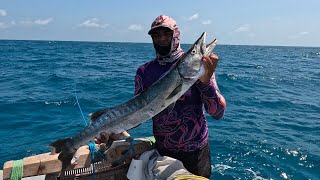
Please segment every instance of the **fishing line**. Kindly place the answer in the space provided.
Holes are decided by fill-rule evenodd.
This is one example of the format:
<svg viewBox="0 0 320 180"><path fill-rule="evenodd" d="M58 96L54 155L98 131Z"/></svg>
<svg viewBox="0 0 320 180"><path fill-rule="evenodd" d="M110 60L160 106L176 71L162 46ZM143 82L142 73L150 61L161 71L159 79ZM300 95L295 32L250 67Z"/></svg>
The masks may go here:
<svg viewBox="0 0 320 180"><path fill-rule="evenodd" d="M75 85L75 90L74 95L75 93L76 102L78 106L81 113L81 114L86 126L88 126L88 123L85 117L80 105L78 99L76 91L77 91L76 88L76 83Z"/></svg>

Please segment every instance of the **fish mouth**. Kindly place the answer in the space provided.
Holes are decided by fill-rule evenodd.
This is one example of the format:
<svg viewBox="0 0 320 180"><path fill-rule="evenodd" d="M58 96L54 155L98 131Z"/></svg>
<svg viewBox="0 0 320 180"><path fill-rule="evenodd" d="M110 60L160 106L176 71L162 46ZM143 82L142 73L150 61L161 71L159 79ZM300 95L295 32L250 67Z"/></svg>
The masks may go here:
<svg viewBox="0 0 320 180"><path fill-rule="evenodd" d="M212 42L206 45L206 50L205 55L209 56L213 51L217 43L217 39L214 39Z"/></svg>
<svg viewBox="0 0 320 180"><path fill-rule="evenodd" d="M200 49L201 54L205 54L206 52L206 46L205 42L206 36L206 32L203 32L201 36L199 38L195 43L195 46L199 47Z"/></svg>

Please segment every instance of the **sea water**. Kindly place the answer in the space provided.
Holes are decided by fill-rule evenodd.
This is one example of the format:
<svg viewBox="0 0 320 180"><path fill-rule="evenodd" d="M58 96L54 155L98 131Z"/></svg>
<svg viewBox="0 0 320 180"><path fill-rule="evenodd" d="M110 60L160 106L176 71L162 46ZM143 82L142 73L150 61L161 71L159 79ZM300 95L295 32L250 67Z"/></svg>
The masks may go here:
<svg viewBox="0 0 320 180"><path fill-rule="evenodd" d="M209 126L209 141L211 148L212 172L212 179L319 179L320 173L320 48L299 47L253 46L218 45L215 50L220 59L216 72L219 87L227 102L227 107L224 117L218 121L207 115L207 119ZM79 42L45 41L14 41L0 40L0 166L10 160L17 160L27 156L49 152L48 144L55 140L73 135L83 129L85 125L76 102L76 95L87 119L88 114L97 110L114 106L131 98L134 91L134 76L137 68L142 64L154 58L154 50L152 44L144 43ZM144 137L152 135L152 123L150 120L128 132L134 137ZM186 50L191 46L186 44L182 48Z"/></svg>

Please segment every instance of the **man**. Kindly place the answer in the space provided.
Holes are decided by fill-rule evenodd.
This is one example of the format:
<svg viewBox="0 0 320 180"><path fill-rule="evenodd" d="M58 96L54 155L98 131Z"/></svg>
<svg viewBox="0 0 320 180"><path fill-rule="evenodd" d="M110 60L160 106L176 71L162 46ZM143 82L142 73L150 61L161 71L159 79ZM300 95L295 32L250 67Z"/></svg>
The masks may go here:
<svg viewBox="0 0 320 180"><path fill-rule="evenodd" d="M208 126L206 118L203 111L203 105L207 113L211 115L214 119L221 119L225 111L226 103L218 88L215 77L215 71L218 61L218 57L213 54L203 57L203 63L205 67L205 74L177 101L173 108L167 108L152 118L153 122L153 133L156 140L156 148L162 156L169 156L182 161L187 170L196 175L210 178L211 171L210 148L208 141ZM162 15L155 19L148 34L151 36L156 53L156 58L140 66L136 72L135 81L135 95L139 94L153 84L175 65L177 61L184 53L180 46L180 32L176 23L171 17ZM99 143L109 139L107 134L102 134L100 138L94 140ZM118 137L112 136L113 140Z"/></svg>

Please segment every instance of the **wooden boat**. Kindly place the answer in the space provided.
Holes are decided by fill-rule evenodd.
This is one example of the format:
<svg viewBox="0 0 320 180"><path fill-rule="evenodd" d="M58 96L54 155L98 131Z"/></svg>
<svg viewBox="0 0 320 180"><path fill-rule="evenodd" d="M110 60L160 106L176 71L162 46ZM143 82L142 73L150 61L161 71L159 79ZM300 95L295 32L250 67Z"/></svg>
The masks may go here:
<svg viewBox="0 0 320 180"><path fill-rule="evenodd" d="M96 145L96 148L104 154L105 160L96 155L94 165L95 172L94 173L94 179L115 179L119 180L126 179L126 174L131 160L146 151L153 149L153 143L152 138L136 138L133 142L129 142L122 140L114 141L110 148L106 149L105 144ZM33 177L46 174L45 179L57 179L61 170L61 161L58 160L58 154L52 154L51 152L37 155L23 158L23 177ZM65 172L64 176L59 177L58 179L92 179L92 166L89 148L87 145L82 147L77 150L77 160L72 167ZM6 180L10 179L12 171L13 161L8 161L4 164L3 171L3 179Z"/></svg>

